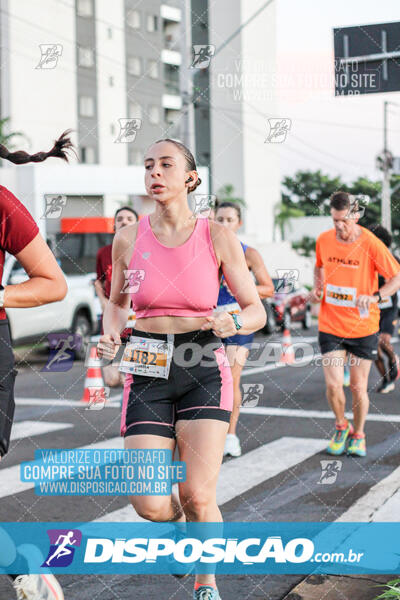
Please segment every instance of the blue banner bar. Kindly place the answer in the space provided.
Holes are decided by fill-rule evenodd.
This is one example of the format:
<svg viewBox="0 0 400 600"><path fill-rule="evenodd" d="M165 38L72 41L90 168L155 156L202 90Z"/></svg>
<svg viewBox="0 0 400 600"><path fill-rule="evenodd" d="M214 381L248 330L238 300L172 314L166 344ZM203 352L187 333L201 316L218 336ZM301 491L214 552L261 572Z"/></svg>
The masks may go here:
<svg viewBox="0 0 400 600"><path fill-rule="evenodd" d="M31 546L29 568L31 573L88 574L161 574L186 572L236 574L308 574L313 573L336 574L398 574L400 570L400 523L178 523L0 523L0 573L19 573L21 567L18 547L23 545L26 553L27 544Z"/></svg>

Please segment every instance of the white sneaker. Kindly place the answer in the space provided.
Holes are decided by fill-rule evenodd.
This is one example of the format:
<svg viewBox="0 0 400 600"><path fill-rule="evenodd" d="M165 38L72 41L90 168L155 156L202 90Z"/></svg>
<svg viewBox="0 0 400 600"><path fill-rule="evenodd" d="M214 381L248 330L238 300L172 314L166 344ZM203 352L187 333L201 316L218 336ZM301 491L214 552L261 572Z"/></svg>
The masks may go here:
<svg viewBox="0 0 400 600"><path fill-rule="evenodd" d="M17 595L17 600L64 600L63 592L56 578L50 574L33 574L29 575L20 575L14 580L13 585Z"/></svg>
<svg viewBox="0 0 400 600"><path fill-rule="evenodd" d="M224 456L229 455L233 457L239 457L242 453L239 438L235 434L231 434L227 433L224 450Z"/></svg>

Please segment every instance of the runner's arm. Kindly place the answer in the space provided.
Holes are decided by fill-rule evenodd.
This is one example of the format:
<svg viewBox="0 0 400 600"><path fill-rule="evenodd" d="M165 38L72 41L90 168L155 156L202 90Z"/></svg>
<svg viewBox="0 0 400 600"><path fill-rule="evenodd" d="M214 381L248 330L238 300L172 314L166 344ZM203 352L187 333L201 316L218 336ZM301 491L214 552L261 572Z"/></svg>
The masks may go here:
<svg viewBox="0 0 400 600"><path fill-rule="evenodd" d="M243 325L238 332L242 335L250 334L264 327L266 320L266 314L257 291L255 283L249 271L241 244L235 234L225 227L213 222L210 228L216 256L218 261L221 266L223 274L232 293L242 309L240 315L243 321ZM218 319L218 315L224 315L229 313L220 313L215 317L207 317L207 320L214 319ZM230 315L226 322L233 322L232 317Z"/></svg>
<svg viewBox="0 0 400 600"><path fill-rule="evenodd" d="M25 308L38 306L62 300L65 297L68 290L67 284L63 273L50 249L39 232L19 253L15 254L15 256L27 273L29 280L15 285L6 285L4 295L4 308Z"/></svg>
<svg viewBox="0 0 400 600"><path fill-rule="evenodd" d="M101 249L99 249L97 253L96 260L96 271L97 277L94 283L94 287L97 295L100 301L101 307L103 312L104 312L106 304L108 300L104 292L104 284L105 276L102 264L101 257Z"/></svg>
<svg viewBox="0 0 400 600"><path fill-rule="evenodd" d="M254 248L248 247L245 255L249 265L256 279L256 288L260 298L265 298L273 296L274 292L274 286L260 253Z"/></svg>
<svg viewBox="0 0 400 600"><path fill-rule="evenodd" d="M124 271L128 269L129 259L129 255L132 250L132 243L128 236L132 234L132 228L136 227L136 224L125 228L115 235L112 247L112 272L111 291L109 301L107 302L103 317L103 327L105 335L109 334L118 343L120 343L119 335L125 328L129 312L130 302L130 298L129 289L126 285L126 279ZM126 287L126 292L122 291Z"/></svg>
<svg viewBox="0 0 400 600"><path fill-rule="evenodd" d="M314 270L314 286L309 295L309 300L314 303L321 302L323 293L324 271L322 266L315 265Z"/></svg>
<svg viewBox="0 0 400 600"><path fill-rule="evenodd" d="M379 290L382 298L386 298L391 296L397 292L400 288L400 270L397 274L385 282L384 284Z"/></svg>
<svg viewBox="0 0 400 600"><path fill-rule="evenodd" d="M108 300L105 295L102 282L98 279L97 278L94 282L94 287L97 295L100 301L101 307L104 312Z"/></svg>

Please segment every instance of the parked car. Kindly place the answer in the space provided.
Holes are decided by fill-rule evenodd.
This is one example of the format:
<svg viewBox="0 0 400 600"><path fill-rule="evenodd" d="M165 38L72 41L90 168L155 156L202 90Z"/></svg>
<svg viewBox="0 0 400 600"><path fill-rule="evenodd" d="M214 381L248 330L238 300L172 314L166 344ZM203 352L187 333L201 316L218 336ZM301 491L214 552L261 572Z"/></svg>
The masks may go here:
<svg viewBox="0 0 400 600"><path fill-rule="evenodd" d="M101 312L100 302L95 292L93 281L96 277L96 273L77 275L65 275L68 287L67 296L61 301L37 307L27 308L7 308L6 312L9 320L13 345L46 341L48 333L58 333L69 332L82 336L82 347L75 352L76 358L81 360L85 357L87 345L90 340L91 335L97 334L99 330L99 316ZM7 255L4 267L3 280L3 285L17 284L27 280L28 276L22 266L13 255Z"/></svg>
<svg viewBox="0 0 400 600"><path fill-rule="evenodd" d="M307 298L309 293L307 289L296 281L272 278L275 290L273 297L263 300L264 307L267 313L267 323L263 331L268 334L274 332L278 326L281 329L290 329L293 322L301 322L304 329L309 329L312 323L311 310L311 305Z"/></svg>

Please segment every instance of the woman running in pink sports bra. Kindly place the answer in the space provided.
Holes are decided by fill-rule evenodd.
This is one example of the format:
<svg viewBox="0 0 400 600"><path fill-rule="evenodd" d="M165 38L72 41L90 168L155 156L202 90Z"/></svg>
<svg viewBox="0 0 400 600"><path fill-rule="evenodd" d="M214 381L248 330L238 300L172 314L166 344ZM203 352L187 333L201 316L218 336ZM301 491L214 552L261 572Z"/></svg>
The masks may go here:
<svg viewBox="0 0 400 600"><path fill-rule="evenodd" d="M249 272L241 245L235 234L227 228L206 218L196 217L188 206L188 196L200 183L193 156L185 146L175 140L156 141L147 151L145 157L145 185L148 196L155 201L155 210L135 224L122 229L114 238L111 295L103 319L104 333L98 345L99 355L110 359L114 357L120 344L120 333L125 327L131 297L137 320L132 334L141 340L138 350L126 351L121 366L126 366L121 427L127 449L174 449L178 446L180 460L186 462L186 481L179 483L179 496L133 496L130 501L138 514L152 521L223 522L216 500L216 488L233 401L232 374L221 339L240 333L250 334L264 326L266 318L254 281ZM223 312L213 314L217 304L220 280L222 273L242 309L239 317ZM197 574L193 598L220 599L213 574Z"/></svg>

